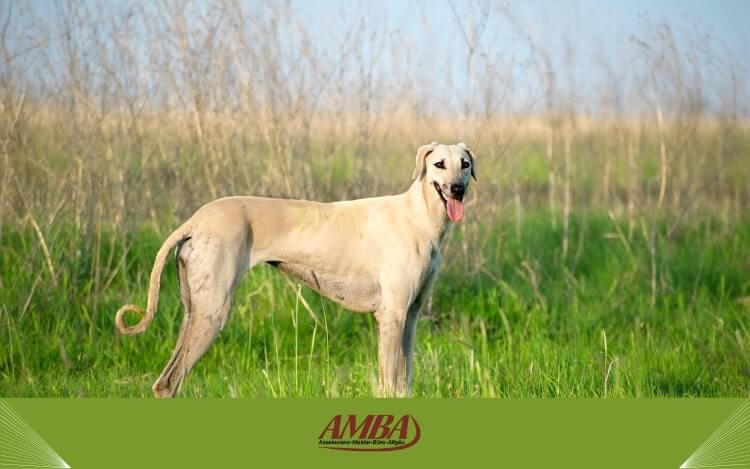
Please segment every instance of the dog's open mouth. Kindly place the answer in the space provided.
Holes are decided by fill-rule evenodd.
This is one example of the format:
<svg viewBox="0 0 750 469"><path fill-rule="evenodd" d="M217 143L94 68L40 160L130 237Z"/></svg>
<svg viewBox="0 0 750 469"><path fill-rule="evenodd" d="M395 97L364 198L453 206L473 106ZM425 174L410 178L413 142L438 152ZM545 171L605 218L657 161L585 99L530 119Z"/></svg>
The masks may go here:
<svg viewBox="0 0 750 469"><path fill-rule="evenodd" d="M462 219L464 211L464 207L462 200L452 197L445 195L437 182L432 182L439 196L442 201L445 208L448 216L451 221L456 222L460 221Z"/></svg>

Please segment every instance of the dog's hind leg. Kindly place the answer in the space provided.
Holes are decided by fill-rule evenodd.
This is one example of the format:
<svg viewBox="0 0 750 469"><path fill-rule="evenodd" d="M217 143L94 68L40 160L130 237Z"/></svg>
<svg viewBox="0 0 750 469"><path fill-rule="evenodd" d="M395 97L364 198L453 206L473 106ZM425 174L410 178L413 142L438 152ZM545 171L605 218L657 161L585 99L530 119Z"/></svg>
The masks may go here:
<svg viewBox="0 0 750 469"><path fill-rule="evenodd" d="M178 244L176 251L176 270L177 270L181 301L184 309L184 316L181 325L177 343L174 351L171 357L157 381L152 388L154 393L158 397L169 397L175 395L179 385L173 379L177 370L177 365L181 365L182 351L187 328L192 314L192 302L187 267L188 260L192 251L192 245L188 242Z"/></svg>
<svg viewBox="0 0 750 469"><path fill-rule="evenodd" d="M185 377L194 365L207 350L225 324L231 307L231 301L234 289L246 267L239 262L237 255L242 253L229 252L224 246L198 246L191 240L192 246L187 246L189 252L181 253L178 263L181 296L185 311L185 315L177 344L171 358L152 388L154 395L158 397L172 397L176 395Z"/></svg>

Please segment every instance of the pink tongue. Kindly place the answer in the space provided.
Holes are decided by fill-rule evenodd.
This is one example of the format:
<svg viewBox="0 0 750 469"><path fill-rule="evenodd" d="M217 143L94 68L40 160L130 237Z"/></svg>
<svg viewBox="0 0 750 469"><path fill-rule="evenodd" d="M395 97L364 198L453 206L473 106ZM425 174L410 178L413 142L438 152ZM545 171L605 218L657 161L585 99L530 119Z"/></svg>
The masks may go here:
<svg viewBox="0 0 750 469"><path fill-rule="evenodd" d="M464 206L462 202L452 198L447 198L447 212L450 219L455 222L460 221L463 216L464 210Z"/></svg>

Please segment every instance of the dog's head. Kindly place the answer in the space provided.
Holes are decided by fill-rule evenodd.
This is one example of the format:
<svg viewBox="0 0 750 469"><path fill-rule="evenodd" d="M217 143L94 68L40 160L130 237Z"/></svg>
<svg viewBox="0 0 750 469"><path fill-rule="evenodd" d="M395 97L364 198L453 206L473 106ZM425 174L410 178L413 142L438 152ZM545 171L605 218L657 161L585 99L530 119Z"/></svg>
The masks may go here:
<svg viewBox="0 0 750 469"><path fill-rule="evenodd" d="M416 162L413 177L432 187L443 204L449 218L455 222L461 220L464 210L463 199L468 189L470 178L476 180L475 155L464 142L453 145L444 145L433 142L419 147L416 157Z"/></svg>

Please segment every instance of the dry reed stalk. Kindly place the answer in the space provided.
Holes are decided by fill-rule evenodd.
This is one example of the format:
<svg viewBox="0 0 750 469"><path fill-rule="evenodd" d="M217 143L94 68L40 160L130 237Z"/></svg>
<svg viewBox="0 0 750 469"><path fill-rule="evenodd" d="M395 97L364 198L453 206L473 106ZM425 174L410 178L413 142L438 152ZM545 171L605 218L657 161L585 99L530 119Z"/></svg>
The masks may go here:
<svg viewBox="0 0 750 469"><path fill-rule="evenodd" d="M53 265L50 254L44 235L43 235L39 226L34 218L31 214L27 214L27 219L31 225L40 243L41 248L45 258L47 269L53 281L56 279L54 266Z"/></svg>
<svg viewBox="0 0 750 469"><path fill-rule="evenodd" d="M557 226L556 199L556 182L555 165L553 157L553 142L554 136L552 128L550 126L546 135L546 140L545 155L547 160L548 170L548 201L552 226L554 230Z"/></svg>
<svg viewBox="0 0 750 469"><path fill-rule="evenodd" d="M627 141L626 153L628 172L627 195L627 207L628 229L628 240L632 241L633 234L635 223L635 213L638 202L638 185L636 161L635 162L636 144L633 135L630 135Z"/></svg>
<svg viewBox="0 0 750 469"><path fill-rule="evenodd" d="M564 158L563 181L563 223L562 246L562 258L566 260L569 247L569 221L571 209L571 190L570 186L571 172L571 131L566 128L564 135Z"/></svg>
<svg viewBox="0 0 750 469"><path fill-rule="evenodd" d="M664 127L661 107L657 105L656 117L657 115L657 124L659 143L660 167L659 191L657 204L657 208L661 209L663 205L666 192L668 169L666 147L664 135Z"/></svg>

